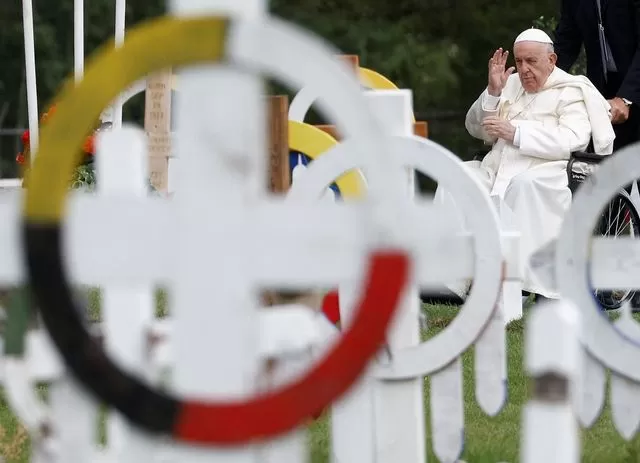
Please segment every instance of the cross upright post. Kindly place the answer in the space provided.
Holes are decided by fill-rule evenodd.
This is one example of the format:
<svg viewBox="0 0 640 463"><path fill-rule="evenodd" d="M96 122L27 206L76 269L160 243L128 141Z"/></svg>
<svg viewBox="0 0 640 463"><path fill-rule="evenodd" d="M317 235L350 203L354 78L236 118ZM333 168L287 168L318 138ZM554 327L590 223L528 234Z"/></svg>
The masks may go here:
<svg viewBox="0 0 640 463"><path fill-rule="evenodd" d="M228 68L205 66L178 72L181 92L176 105L176 124L180 131L175 154L181 161L174 199L180 227L178 240L181 250L176 267L176 283L170 296L171 306L175 314L174 333L175 356L174 387L178 393L206 398L236 397L253 393L257 367L257 303L255 290L245 277L247 260L238 258L244 245L239 237L233 242L224 239L234 213L266 193L263 85L261 77ZM170 7L171 14L184 17L206 14L228 15L233 21L259 21L267 12L266 0L173 0ZM230 450L184 448L183 453L189 462L256 463L252 446Z"/></svg>

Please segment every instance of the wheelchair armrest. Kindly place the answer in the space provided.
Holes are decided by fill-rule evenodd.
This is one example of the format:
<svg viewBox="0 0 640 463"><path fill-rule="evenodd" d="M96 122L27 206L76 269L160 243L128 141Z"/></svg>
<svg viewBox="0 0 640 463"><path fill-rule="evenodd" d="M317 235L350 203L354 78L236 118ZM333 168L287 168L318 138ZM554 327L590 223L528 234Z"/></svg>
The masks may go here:
<svg viewBox="0 0 640 463"><path fill-rule="evenodd" d="M582 183L596 170L599 163L607 157L590 152L585 152L580 151L576 152L572 152L568 161L566 170L568 179L568 185L571 191L575 192Z"/></svg>
<svg viewBox="0 0 640 463"><path fill-rule="evenodd" d="M589 163L593 163L598 164L608 156L599 155L595 153L591 152L583 151L577 151L570 154L570 161L574 160L579 161L583 161Z"/></svg>
<svg viewBox="0 0 640 463"><path fill-rule="evenodd" d="M581 161L593 164L593 163L598 164L608 156L599 155L595 153L591 152L583 151L578 151L570 153L570 161ZM477 161L482 161L490 151L482 150L477 150L472 152L473 155L472 160Z"/></svg>
<svg viewBox="0 0 640 463"><path fill-rule="evenodd" d="M566 172L567 172L569 186L572 192L576 190L579 185L592 173L596 165L598 164L607 157L588 151L577 151L571 153ZM477 150L473 152L473 160L481 162L490 151L484 150Z"/></svg>

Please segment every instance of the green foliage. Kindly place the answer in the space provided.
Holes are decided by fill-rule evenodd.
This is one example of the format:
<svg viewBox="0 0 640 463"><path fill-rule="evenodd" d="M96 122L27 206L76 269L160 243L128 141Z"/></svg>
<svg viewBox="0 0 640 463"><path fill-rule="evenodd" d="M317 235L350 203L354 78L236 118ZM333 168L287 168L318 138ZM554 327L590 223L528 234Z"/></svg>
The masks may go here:
<svg viewBox="0 0 640 463"><path fill-rule="evenodd" d="M532 18L552 18L556 12L557 0L504 0L498 3L487 0L458 0L454 3L443 0L311 0L270 0L270 8L273 13L317 34L343 53L359 55L362 66L381 72L402 87L412 89L415 111L418 115L428 113L431 137L463 157L476 143L464 130L464 113L486 84L487 59L498 46L509 48L515 36L524 29L531 26ZM39 105L41 110L48 104L66 77L71 75L73 67L73 0L34 0ZM5 127L26 127L27 122L21 6L18 0L0 3L0 59L3 65L0 69L0 109L7 104L7 116L0 124ZM85 50L88 57L97 46L112 38L114 29L114 0L93 0L85 3ZM164 12L165 0L127 0L127 28L144 19L156 17ZM13 172L18 145L17 137L0 139L0 176ZM138 97L123 108L126 120L142 123L143 97ZM454 115L445 120L433 116L442 112Z"/></svg>
<svg viewBox="0 0 640 463"><path fill-rule="evenodd" d="M73 69L73 0L33 0L33 6L38 102L39 112L50 105L51 101L66 79L72 77ZM21 0L0 0L0 7L0 99L0 115L6 110L6 117L0 117L0 128L27 127L27 121L24 48ZM88 58L98 46L113 38L115 18L115 2L111 0L93 0L85 2L85 54ZM127 27L131 27L142 20L159 16L165 12L165 0L127 0ZM0 177L18 176L18 169L15 163L15 157L20 148L19 134L12 137L0 137ZM143 116L143 105L139 100L124 107L124 119L141 123Z"/></svg>
<svg viewBox="0 0 640 463"><path fill-rule="evenodd" d="M536 28L540 29L544 31L552 37L554 32L557 25L557 19L553 16L549 17L541 16L533 21L532 26Z"/></svg>
<svg viewBox="0 0 640 463"><path fill-rule="evenodd" d="M82 189L86 191L94 191L96 186L96 177L93 163L88 163L80 166L75 169L71 183L71 189ZM153 194L159 194L149 179L147 183L148 184L149 192Z"/></svg>
<svg viewBox="0 0 640 463"><path fill-rule="evenodd" d="M531 25L531 18L554 13L556 6L556 0L507 0L497 3L486 0L459 0L453 3L442 0L400 0L392 2L384 0L303 0L296 2L285 0L271 0L273 12L312 31L328 40L343 53L359 55L361 65L383 73L402 88L410 88L413 92L415 113L421 118L428 118L430 137L464 158L483 145L469 136L464 127L464 114L486 84L487 61L495 49L501 46L509 48L517 34ZM434 114L447 114L446 119L439 119Z"/></svg>
<svg viewBox="0 0 640 463"><path fill-rule="evenodd" d="M452 3L436 0L404 0L393 2L378 0L345 0L339 1L307 0L294 4L285 0L272 0L271 5L274 12L312 31L328 40L344 53L359 55L362 66L374 69L387 76L401 87L413 89L416 111L430 109L465 109L481 90L486 80L486 61L495 48L511 43L519 32L530 25L531 19L541 12L552 11L555 2L549 0L521 2L508 0L497 5L487 0L458 0L453 8Z"/></svg>
<svg viewBox="0 0 640 463"><path fill-rule="evenodd" d="M92 164L84 164L75 169L71 184L72 189L84 189L88 191L93 191L95 188L95 172Z"/></svg>

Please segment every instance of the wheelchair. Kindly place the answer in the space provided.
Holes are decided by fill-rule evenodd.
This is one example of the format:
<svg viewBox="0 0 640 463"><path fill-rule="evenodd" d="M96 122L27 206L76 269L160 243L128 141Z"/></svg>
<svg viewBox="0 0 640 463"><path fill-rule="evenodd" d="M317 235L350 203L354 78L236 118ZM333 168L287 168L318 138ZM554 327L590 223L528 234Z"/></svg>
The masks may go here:
<svg viewBox="0 0 640 463"><path fill-rule="evenodd" d="M631 198L631 185L618 193L603 211L599 221L594 230L594 236L615 237L629 236L634 238L640 236L640 216ZM566 168L569 188L573 195L588 177L596 171L598 165L605 157L587 151L585 152L572 152ZM640 295L636 290L596 290L594 294L603 310L615 310L620 308L625 302L630 301ZM473 160L482 161L488 152L484 151L475 153Z"/></svg>
<svg viewBox="0 0 640 463"><path fill-rule="evenodd" d="M634 238L640 237L640 215L631 198L632 185L630 185L620 191L603 210L599 221L594 230L594 235L598 236L613 237L626 236ZM571 156L567 166L568 181L570 190L574 193L587 178L597 169L597 165L605 158L589 152L574 152ZM632 305L638 305L636 301L640 295L636 290L626 289L628 290L595 290L595 296L601 306L605 310L614 310L619 308L628 301L633 301Z"/></svg>
<svg viewBox="0 0 640 463"><path fill-rule="evenodd" d="M640 237L640 216L631 199L631 186L621 190L603 211L600 219L594 230L594 236L616 237L623 236ZM568 185L572 193L576 192L580 186L595 170L604 157L587 151L588 152L575 152L571 154L566 170L568 179ZM603 310L615 310L620 308L625 302L634 300L635 306L640 306L640 292L633 290L595 290L594 295ZM423 303L434 304L460 305L464 302L462 298L446 289L439 291L422 292L420 296ZM487 150L472 152L472 160L481 162L488 153Z"/></svg>

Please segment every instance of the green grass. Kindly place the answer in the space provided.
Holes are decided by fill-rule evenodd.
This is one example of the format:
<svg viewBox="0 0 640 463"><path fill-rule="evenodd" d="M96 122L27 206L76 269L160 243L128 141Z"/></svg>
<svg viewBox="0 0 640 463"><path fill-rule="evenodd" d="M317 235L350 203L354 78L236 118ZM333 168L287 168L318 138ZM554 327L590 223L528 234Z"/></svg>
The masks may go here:
<svg viewBox="0 0 640 463"><path fill-rule="evenodd" d="M523 369L524 321L510 323L507 333L508 354L509 393L507 405L496 417L487 417L475 402L472 352L468 352L463 356L465 409L465 449L462 459L470 463L496 463L502 461L513 463L519 461L519 447L521 412L528 396L528 381ZM619 436L613 426L608 404L604 413L592 428L583 432L583 463L640 463L640 436L627 443ZM22 463L28 461L28 439L0 395L0 454L6 463ZM328 415L310 426L311 463L329 463L330 433ZM430 328L425 336L434 336L455 317L456 309L444 306L424 308L429 312ZM425 418L428 434L430 431L430 419L427 405ZM437 461L428 444L429 462ZM95 295L91 297L95 315L98 306ZM425 397L428 397L429 383L428 378L425 382ZM159 304L164 307L164 298L159 296Z"/></svg>
<svg viewBox="0 0 640 463"><path fill-rule="evenodd" d="M510 324L507 331L508 379L509 385L507 404L496 417L487 417L476 403L474 393L473 353L468 351L463 357L465 412L465 449L461 459L469 463L497 463L502 461L513 463L519 461L519 448L521 413L528 396L528 381L523 366L525 321L517 321ZM640 463L640 435L628 442L619 436L613 425L608 403L605 411L592 428L582 432L583 463ZM322 421L311 427L310 438L312 453L312 463L329 463L330 431L328 425L328 417L324 417ZM446 326L455 317L456 309L444 306L424 308L429 312L430 328L426 337L435 335ZM429 389L429 380L426 378L424 389L427 402L425 421L428 435L431 427L428 405ZM428 461L433 462L438 461L433 452L427 435L428 451ZM635 317L640 321L640 316Z"/></svg>

